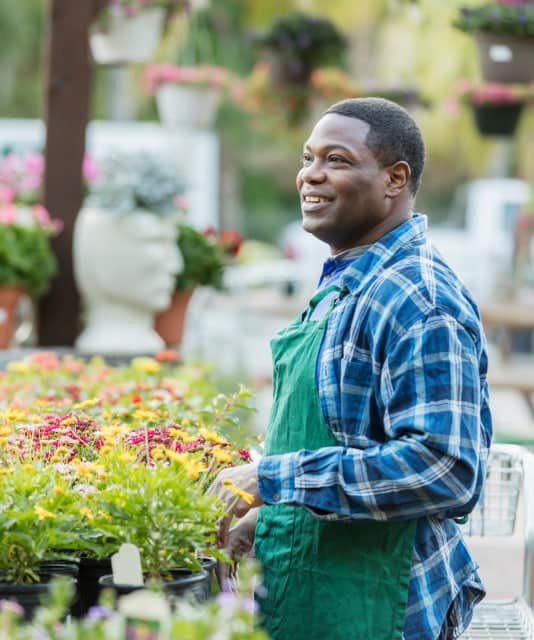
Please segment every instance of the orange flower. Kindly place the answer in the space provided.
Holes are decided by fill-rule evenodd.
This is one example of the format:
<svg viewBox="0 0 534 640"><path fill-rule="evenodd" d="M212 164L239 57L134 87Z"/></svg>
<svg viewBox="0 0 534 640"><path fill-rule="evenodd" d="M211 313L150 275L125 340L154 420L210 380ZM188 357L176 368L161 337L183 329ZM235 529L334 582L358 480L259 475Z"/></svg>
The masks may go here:
<svg viewBox="0 0 534 640"><path fill-rule="evenodd" d="M172 362L177 361L180 357L179 352L172 350L161 350L154 355L155 359L160 362Z"/></svg>

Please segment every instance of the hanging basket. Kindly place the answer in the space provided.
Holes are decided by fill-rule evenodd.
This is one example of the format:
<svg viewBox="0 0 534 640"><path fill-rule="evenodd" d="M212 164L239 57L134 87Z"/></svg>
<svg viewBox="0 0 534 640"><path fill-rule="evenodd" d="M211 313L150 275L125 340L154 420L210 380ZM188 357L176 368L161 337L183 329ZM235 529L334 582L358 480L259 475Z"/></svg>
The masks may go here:
<svg viewBox="0 0 534 640"><path fill-rule="evenodd" d="M208 129L212 127L215 121L220 101L220 93L210 87L202 87L164 83L157 89L156 100L160 121L166 127L172 129Z"/></svg>
<svg viewBox="0 0 534 640"><path fill-rule="evenodd" d="M287 60L277 55L271 54L267 60L271 85L275 86L286 87L290 86L305 87L309 85L313 68L312 66L301 61L293 61Z"/></svg>
<svg viewBox="0 0 534 640"><path fill-rule="evenodd" d="M488 136L513 136L518 125L523 105L519 103L515 104L497 105L490 104L472 105L475 122L478 130L481 135Z"/></svg>
<svg viewBox="0 0 534 640"><path fill-rule="evenodd" d="M477 42L482 75L485 81L500 83L529 83L534 81L534 37L487 33L479 33L475 36Z"/></svg>
<svg viewBox="0 0 534 640"><path fill-rule="evenodd" d="M105 29L98 22L93 25L90 35L90 44L93 57L98 64L147 63L153 56L159 43L163 30L165 18L165 10L161 8L147 8L130 17L120 10L110 13L109 23Z"/></svg>

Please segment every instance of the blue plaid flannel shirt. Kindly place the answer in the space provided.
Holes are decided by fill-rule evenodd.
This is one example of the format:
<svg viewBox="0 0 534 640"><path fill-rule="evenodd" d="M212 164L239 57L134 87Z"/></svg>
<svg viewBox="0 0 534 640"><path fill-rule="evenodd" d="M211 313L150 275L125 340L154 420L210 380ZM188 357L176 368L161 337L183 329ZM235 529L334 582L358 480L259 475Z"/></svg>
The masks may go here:
<svg viewBox="0 0 534 640"><path fill-rule="evenodd" d="M258 470L259 493L267 504L300 504L325 519L418 520L404 631L405 640L433 640L458 636L469 624L474 604L484 596L484 590L454 518L470 513L478 500L484 479L492 431L488 399L486 345L478 310L466 288L425 237L426 217L419 213L384 236L348 265L340 280L342 294L331 313L323 343L319 375L319 394L324 417L340 446L263 457Z"/></svg>

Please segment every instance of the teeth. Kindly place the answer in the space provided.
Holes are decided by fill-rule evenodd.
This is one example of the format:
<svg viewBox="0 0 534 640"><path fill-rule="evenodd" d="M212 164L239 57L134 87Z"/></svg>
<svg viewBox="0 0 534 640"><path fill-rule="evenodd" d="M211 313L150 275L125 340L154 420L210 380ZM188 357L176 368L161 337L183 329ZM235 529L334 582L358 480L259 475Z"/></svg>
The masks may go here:
<svg viewBox="0 0 534 640"><path fill-rule="evenodd" d="M316 196L305 196L305 199L304 197L305 202L317 203L324 202L328 202L328 199L324 197Z"/></svg>

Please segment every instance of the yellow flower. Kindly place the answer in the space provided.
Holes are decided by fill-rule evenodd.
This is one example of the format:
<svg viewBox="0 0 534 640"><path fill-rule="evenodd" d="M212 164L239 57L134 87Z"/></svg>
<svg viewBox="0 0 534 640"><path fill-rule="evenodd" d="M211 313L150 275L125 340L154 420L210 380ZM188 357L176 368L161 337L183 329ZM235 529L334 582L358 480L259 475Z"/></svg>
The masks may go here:
<svg viewBox="0 0 534 640"><path fill-rule="evenodd" d="M74 410L75 409L84 409L92 407L98 404L99 404L100 400L97 398L92 398L80 402L73 405Z"/></svg>
<svg viewBox="0 0 534 640"><path fill-rule="evenodd" d="M186 431L182 429L173 427L168 428L168 433L170 437L180 438L187 437L188 435Z"/></svg>
<svg viewBox="0 0 534 640"><path fill-rule="evenodd" d="M148 357L137 357L132 359L131 364L134 369L148 374L157 373L161 370L161 366L159 362L152 358Z"/></svg>
<svg viewBox="0 0 534 640"><path fill-rule="evenodd" d="M94 519L94 514L87 507L83 507L79 509L80 516L81 515L91 521Z"/></svg>
<svg viewBox="0 0 534 640"><path fill-rule="evenodd" d="M101 446L99 450L100 453L104 455L108 454L112 449L113 448L109 445L105 444L106 445Z"/></svg>
<svg viewBox="0 0 534 640"><path fill-rule="evenodd" d="M126 452L124 452L118 456L119 460L120 460L124 462L133 462L137 459L136 458L133 454Z"/></svg>
<svg viewBox="0 0 534 640"><path fill-rule="evenodd" d="M11 471L11 469L2 467L0 467L0 475L6 475L10 473Z"/></svg>
<svg viewBox="0 0 534 640"><path fill-rule="evenodd" d="M31 474L35 472L35 469L33 465L28 463L27 463L22 466L23 471L24 471L29 474Z"/></svg>
<svg viewBox="0 0 534 640"><path fill-rule="evenodd" d="M220 463L227 463L232 461L232 457L230 453L218 446L212 449L211 452L212 455L215 460Z"/></svg>
<svg viewBox="0 0 534 640"><path fill-rule="evenodd" d="M111 515L107 512L103 511L101 511L97 514L103 519L106 520L111 521L112 519Z"/></svg>
<svg viewBox="0 0 534 640"><path fill-rule="evenodd" d="M154 460L160 460L165 458L165 455L162 449L158 447L156 447L152 449L150 453L150 457Z"/></svg>
<svg viewBox="0 0 534 640"><path fill-rule="evenodd" d="M52 491L55 495L59 495L64 494L64 490L61 486L57 485L55 485L52 490Z"/></svg>
<svg viewBox="0 0 534 640"><path fill-rule="evenodd" d="M199 429L200 435L206 440L210 442L217 444L228 444L228 441L216 432L203 427Z"/></svg>
<svg viewBox="0 0 534 640"><path fill-rule="evenodd" d="M37 505L38 506L35 506L34 510L39 520L49 519L52 518L56 518L57 516L53 513Z"/></svg>
<svg viewBox="0 0 534 640"><path fill-rule="evenodd" d="M180 463L185 463L187 459L187 454L182 453L178 453L175 451L166 448L165 452L168 458L172 461Z"/></svg>
<svg viewBox="0 0 534 640"><path fill-rule="evenodd" d="M20 361L13 361L8 363L6 367L7 371L14 373L26 373L31 372L32 368L30 364L26 362Z"/></svg>
<svg viewBox="0 0 534 640"><path fill-rule="evenodd" d="M248 504L252 504L254 501L254 496L251 494L239 488L235 485L231 479L227 478L222 480L222 484L238 497L244 500Z"/></svg>
<svg viewBox="0 0 534 640"><path fill-rule="evenodd" d="M137 409L133 414L134 418L141 421L151 422L155 422L159 419L159 415L156 412L142 409Z"/></svg>
<svg viewBox="0 0 534 640"><path fill-rule="evenodd" d="M185 471L189 479L193 480L197 480L201 472L205 470L206 466L202 461L196 462L192 460L186 460L184 464Z"/></svg>
<svg viewBox="0 0 534 640"><path fill-rule="evenodd" d="M61 421L62 426L68 426L73 424L77 422L77 420L75 416L68 416Z"/></svg>
<svg viewBox="0 0 534 640"><path fill-rule="evenodd" d="M8 409L4 414L4 419L10 422L20 421L25 420L26 416L26 415L23 411L16 409Z"/></svg>
<svg viewBox="0 0 534 640"><path fill-rule="evenodd" d="M12 432L12 431L11 427L7 426L3 426L5 427L0 427L0 436L7 436L11 434Z"/></svg>

